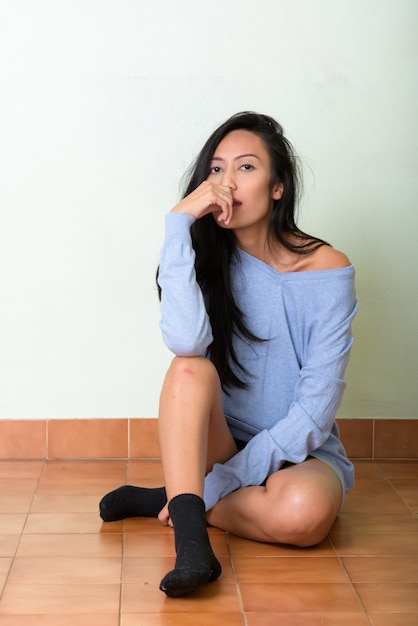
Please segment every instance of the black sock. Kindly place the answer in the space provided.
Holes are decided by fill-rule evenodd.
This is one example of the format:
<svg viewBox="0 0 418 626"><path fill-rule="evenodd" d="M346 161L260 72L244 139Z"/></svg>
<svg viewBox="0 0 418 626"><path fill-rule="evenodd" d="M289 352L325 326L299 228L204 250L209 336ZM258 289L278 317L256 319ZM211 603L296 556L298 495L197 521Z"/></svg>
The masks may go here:
<svg viewBox="0 0 418 626"><path fill-rule="evenodd" d="M221 566L214 554L211 547L206 527L205 504L199 496L192 494L181 494L172 499L169 504L169 513L174 526L176 554L175 568L164 577L160 584L160 590L164 591L169 597L178 597L190 593L206 582L211 582L217 579L221 573Z"/></svg>
<svg viewBox="0 0 418 626"><path fill-rule="evenodd" d="M115 521L131 517L156 517L167 502L165 487L155 488L145 488L126 485L114 490L103 497L99 505L101 518L105 521Z"/></svg>

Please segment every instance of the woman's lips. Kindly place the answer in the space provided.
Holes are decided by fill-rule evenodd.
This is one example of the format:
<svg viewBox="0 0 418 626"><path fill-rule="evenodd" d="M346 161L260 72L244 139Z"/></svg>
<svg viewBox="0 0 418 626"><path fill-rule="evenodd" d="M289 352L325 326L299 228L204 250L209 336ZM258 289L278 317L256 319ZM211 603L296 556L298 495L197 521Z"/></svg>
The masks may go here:
<svg viewBox="0 0 418 626"><path fill-rule="evenodd" d="M235 199L233 199L233 207L235 207L235 208L241 205L241 202Z"/></svg>

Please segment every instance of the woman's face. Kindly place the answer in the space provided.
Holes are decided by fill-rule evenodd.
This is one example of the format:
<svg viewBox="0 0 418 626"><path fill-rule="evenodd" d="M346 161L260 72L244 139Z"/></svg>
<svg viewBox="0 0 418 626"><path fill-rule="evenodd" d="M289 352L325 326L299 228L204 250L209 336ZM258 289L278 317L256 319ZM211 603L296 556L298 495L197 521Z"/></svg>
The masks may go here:
<svg viewBox="0 0 418 626"><path fill-rule="evenodd" d="M283 191L282 182L271 186L271 168L270 157L261 138L257 135L247 130L235 130L226 135L216 148L212 161L208 180L219 185L229 187L232 192L234 201L232 218L227 227L223 223L219 223L221 227L234 230L237 236L244 231L253 230L266 234L274 200L281 198ZM214 213L215 218L220 214Z"/></svg>

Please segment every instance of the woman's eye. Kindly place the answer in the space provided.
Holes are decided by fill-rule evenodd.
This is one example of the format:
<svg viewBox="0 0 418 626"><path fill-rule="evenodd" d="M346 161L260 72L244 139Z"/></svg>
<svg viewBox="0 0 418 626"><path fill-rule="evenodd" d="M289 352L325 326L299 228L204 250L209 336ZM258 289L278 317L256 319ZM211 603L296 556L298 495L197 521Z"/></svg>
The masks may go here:
<svg viewBox="0 0 418 626"><path fill-rule="evenodd" d="M219 166L213 166L212 168L211 166L210 173L215 174L220 173L221 169Z"/></svg>
<svg viewBox="0 0 418 626"><path fill-rule="evenodd" d="M240 167L246 171L249 171L254 169L254 166L250 164L246 163L247 164L244 164Z"/></svg>

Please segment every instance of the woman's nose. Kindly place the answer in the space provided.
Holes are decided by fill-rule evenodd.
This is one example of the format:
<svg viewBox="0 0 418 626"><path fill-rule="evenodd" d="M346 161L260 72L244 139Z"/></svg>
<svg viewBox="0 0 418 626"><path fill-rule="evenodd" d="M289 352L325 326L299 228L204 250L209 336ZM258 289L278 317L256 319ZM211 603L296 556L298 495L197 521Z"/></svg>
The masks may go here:
<svg viewBox="0 0 418 626"><path fill-rule="evenodd" d="M229 170L226 170L224 174L222 180L222 185L228 187L232 190L236 190L237 188L235 177L233 172Z"/></svg>

